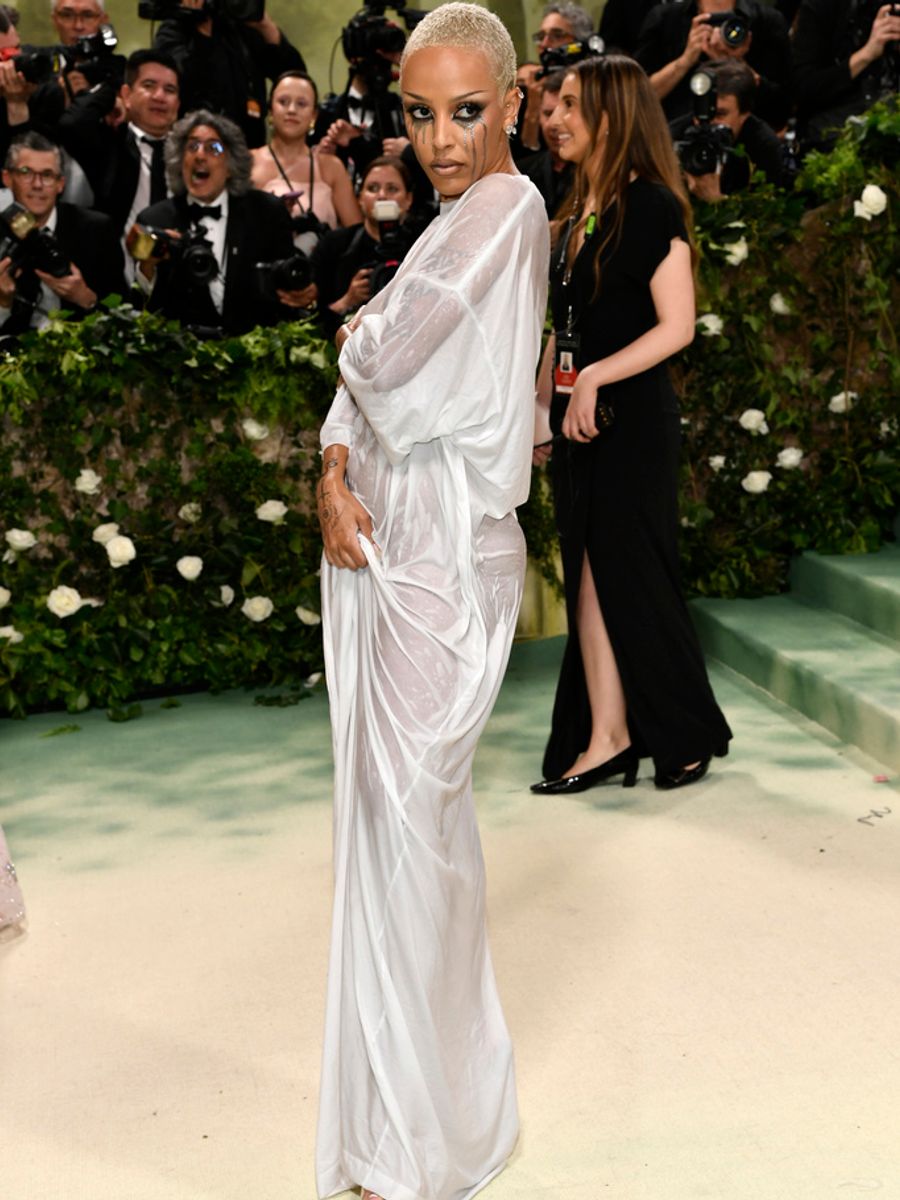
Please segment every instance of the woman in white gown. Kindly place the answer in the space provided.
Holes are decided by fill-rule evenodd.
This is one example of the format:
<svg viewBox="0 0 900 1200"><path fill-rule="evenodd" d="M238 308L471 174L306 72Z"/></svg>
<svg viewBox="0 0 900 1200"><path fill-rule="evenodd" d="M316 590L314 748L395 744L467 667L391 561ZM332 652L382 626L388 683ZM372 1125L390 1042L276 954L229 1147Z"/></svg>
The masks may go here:
<svg viewBox="0 0 900 1200"><path fill-rule="evenodd" d="M499 19L473 4L449 3L433 11L411 34L400 71L409 139L442 199L442 212L414 245L395 278L353 320L339 360L343 380L322 432L324 460L318 500L325 547L322 584L326 660L335 753L335 895L317 1150L317 1182L320 1198L357 1186L376 1200L467 1200L503 1168L517 1137L512 1048L499 1001L486 938L484 871L471 787L472 758L505 670L521 596L526 551L514 511L529 491L534 374L545 310L549 252L547 224L540 194L513 166L507 145L519 102L513 45Z"/></svg>

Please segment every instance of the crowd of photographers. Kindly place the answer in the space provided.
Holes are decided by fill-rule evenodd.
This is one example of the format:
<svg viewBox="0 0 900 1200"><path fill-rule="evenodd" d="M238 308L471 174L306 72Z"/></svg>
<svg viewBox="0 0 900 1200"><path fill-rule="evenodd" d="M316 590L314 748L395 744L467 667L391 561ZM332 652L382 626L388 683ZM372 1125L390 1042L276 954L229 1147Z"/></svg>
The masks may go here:
<svg viewBox="0 0 900 1200"><path fill-rule="evenodd" d="M370 0L340 33L349 72L344 92L321 101L300 53L266 13L264 0L139 0L138 15L156 23L151 47L123 57L102 0L51 0L57 43L49 48L21 45L16 8L0 3L0 307L0 342L10 350L24 331L43 327L54 309L81 316L113 294L176 319L204 336L216 337L312 313L329 335L390 278L412 242L436 211L435 197L412 154L394 81L407 30L423 15L404 4ZM900 5L871 0L607 0L598 31L587 11L572 3L549 4L534 38L535 61L521 64L518 80L524 99L512 145L517 164L537 185L552 217L570 185L570 167L559 157L552 117L567 66L590 55L624 51L641 62L663 104L688 184L698 201L712 203L744 187L757 172L779 187L791 187L804 151L829 145L846 119L897 92L900 81Z"/></svg>

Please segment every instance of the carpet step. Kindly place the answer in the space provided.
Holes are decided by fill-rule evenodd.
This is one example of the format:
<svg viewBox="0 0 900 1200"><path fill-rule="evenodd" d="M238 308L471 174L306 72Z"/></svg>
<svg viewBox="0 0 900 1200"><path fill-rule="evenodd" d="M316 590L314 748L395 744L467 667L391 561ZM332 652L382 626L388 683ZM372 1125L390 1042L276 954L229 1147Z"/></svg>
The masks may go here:
<svg viewBox="0 0 900 1200"><path fill-rule="evenodd" d="M800 602L794 594L754 600L695 600L691 606L705 651L838 736L895 769L900 770L900 648L887 637L839 614Z"/></svg>
<svg viewBox="0 0 900 1200"><path fill-rule="evenodd" d="M838 612L900 644L900 547L887 545L872 554L826 556L811 552L805 553L796 560L791 571L792 594L804 603Z"/></svg>

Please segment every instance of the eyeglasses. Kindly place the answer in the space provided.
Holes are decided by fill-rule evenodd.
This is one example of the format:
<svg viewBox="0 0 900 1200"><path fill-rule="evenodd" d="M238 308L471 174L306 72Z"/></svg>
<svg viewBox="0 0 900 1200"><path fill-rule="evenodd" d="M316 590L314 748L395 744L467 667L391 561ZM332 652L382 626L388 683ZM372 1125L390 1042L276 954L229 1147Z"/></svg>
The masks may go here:
<svg viewBox="0 0 900 1200"><path fill-rule="evenodd" d="M35 170L27 165L16 166L10 168L11 173L17 175L21 178L26 181L33 179L39 180L43 184L48 185L54 181L62 178L62 174L51 169Z"/></svg>
<svg viewBox="0 0 900 1200"><path fill-rule="evenodd" d="M202 149L215 157L219 157L225 153L225 148L222 142L218 140L208 139L210 140L191 139L186 142L186 150L191 153L196 153Z"/></svg>
<svg viewBox="0 0 900 1200"><path fill-rule="evenodd" d="M570 43L573 39L572 34L560 28L552 28L548 30L541 30L534 32L531 36L531 40L535 45L539 45L545 41L552 45L560 45Z"/></svg>

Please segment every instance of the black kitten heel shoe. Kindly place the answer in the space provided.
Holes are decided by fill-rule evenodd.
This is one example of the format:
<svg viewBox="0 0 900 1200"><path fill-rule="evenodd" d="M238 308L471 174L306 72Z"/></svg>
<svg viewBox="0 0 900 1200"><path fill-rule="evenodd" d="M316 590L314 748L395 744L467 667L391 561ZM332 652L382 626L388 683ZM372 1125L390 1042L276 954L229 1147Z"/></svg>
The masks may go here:
<svg viewBox="0 0 900 1200"><path fill-rule="evenodd" d="M541 795L564 795L582 792L604 781L620 774L624 774L622 786L627 787L635 786L638 774L639 758L632 748L628 748L596 767L582 773L568 777L551 780L545 780L531 785L530 789L533 793Z"/></svg>
<svg viewBox="0 0 900 1200"><path fill-rule="evenodd" d="M654 780L656 788L663 790L672 790L701 780L707 773L710 763L710 758L708 757L699 762L696 766L685 768L678 768L666 773L658 773Z"/></svg>

